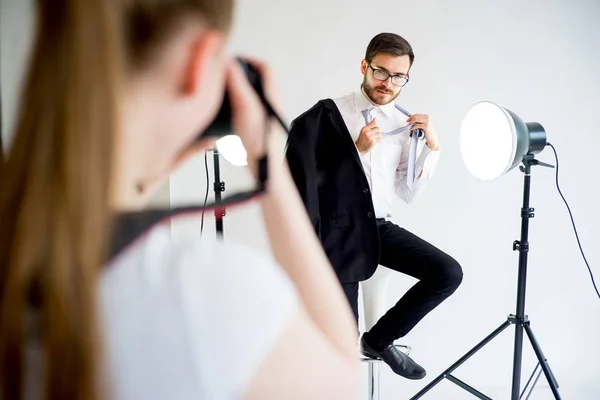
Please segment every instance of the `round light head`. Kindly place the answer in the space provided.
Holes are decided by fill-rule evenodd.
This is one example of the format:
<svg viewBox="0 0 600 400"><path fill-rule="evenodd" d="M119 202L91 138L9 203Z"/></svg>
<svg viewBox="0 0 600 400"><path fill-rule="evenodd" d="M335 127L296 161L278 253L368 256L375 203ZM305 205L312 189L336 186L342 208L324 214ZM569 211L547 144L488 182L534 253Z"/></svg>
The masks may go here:
<svg viewBox="0 0 600 400"><path fill-rule="evenodd" d="M243 145L239 136L235 135L228 135L223 137L218 140L215 145L217 149L220 154L226 161L235 166L243 166L247 165L247 153Z"/></svg>
<svg viewBox="0 0 600 400"><path fill-rule="evenodd" d="M465 164L470 173L479 179L487 181L496 179L512 168L517 150L517 129L513 119L507 110L491 102L480 102L473 106L468 112L461 125L460 144L462 156Z"/></svg>

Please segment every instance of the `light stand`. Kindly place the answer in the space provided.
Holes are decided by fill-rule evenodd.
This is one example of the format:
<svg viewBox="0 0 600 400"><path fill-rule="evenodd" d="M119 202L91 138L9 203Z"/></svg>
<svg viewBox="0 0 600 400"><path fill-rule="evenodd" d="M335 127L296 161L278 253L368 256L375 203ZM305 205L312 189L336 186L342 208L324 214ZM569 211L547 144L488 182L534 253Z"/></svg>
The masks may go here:
<svg viewBox="0 0 600 400"><path fill-rule="evenodd" d="M214 175L214 182L215 202L220 204L221 200L221 193L225 191L225 183L221 181L220 175L219 152L216 146L213 149ZM226 214L226 210L224 206L216 207L214 211L216 230L217 238L222 239L223 237L223 218Z"/></svg>
<svg viewBox="0 0 600 400"><path fill-rule="evenodd" d="M442 373L410 400L415 400L420 398L445 378L449 380L480 399L491 400L490 398L454 376L451 373L503 331L511 324L515 324L515 333L513 367L512 388L511 400L521 399L527 387L520 393L520 384L522 361L523 331L525 331L556 400L561 400L558 390L559 386L537 341L530 326L530 322L525 312L526 277L527 273L527 258L529 250L528 234L529 228L529 219L534 218L534 208L530 207L530 195L531 167L537 165L551 168L554 166L537 161L533 155L524 155L520 169L524 174L523 205L521 211L521 239L513 242L513 251L519 251L519 259L517 301L516 314L509 315L506 321ZM531 382L530 378L526 386Z"/></svg>
<svg viewBox="0 0 600 400"><path fill-rule="evenodd" d="M239 136L233 135L228 135L217 140L213 148L214 176L214 184L213 188L215 193L215 204L221 204L221 193L225 191L225 183L221 181L220 172L220 156L233 166L243 166L247 165L247 154ZM226 214L226 209L224 204L215 208L214 212L217 238L223 239L223 218Z"/></svg>

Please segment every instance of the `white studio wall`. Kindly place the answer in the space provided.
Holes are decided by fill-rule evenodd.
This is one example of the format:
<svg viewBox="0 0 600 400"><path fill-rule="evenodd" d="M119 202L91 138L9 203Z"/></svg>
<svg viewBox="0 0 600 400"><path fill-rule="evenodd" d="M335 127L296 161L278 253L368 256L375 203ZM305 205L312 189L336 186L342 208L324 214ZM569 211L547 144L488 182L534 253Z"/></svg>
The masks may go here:
<svg viewBox="0 0 600 400"><path fill-rule="evenodd" d="M600 65L600 2L595 0L566 2L554 1L381 1L374 3L347 0L309 1L240 0L230 52L257 56L271 63L283 93L285 117L290 121L322 98L340 96L356 89L361 81L359 65L370 38L385 30L403 35L411 44L417 54L410 81L398 99L408 111L430 113L441 135L443 151L436 175L420 199L410 206L398 200L393 220L454 256L464 266L464 282L453 296L424 319L404 340L413 347L413 358L429 370L424 381L407 381L382 367L382 398L407 399L515 312L518 254L512 251L512 241L519 238L523 175L516 169L494 182L482 182L469 175L459 153L459 128L464 115L477 101L490 100L510 109L527 122L541 122L559 153L561 187L571 206L587 258L599 278L600 268L597 227L600 223L595 156L600 143L595 122L600 100L600 81L596 75ZM568 214L554 184L554 170L537 167L533 169L531 206L537 211L530 223L530 246L526 314L558 380L563 398L595 399L600 396L597 367L600 362L600 300L596 297L576 242ZM510 398L514 328L510 328L455 372L457 376L495 399ZM269 252L257 205L251 205L228 211L224 221L226 240L241 240ZM204 156L198 156L171 178L171 200L175 204L204 200L205 187ZM252 183L245 169L221 162L221 173L229 194ZM448 382L441 383L423 399L471 399L471 395ZM394 273L386 299L390 306L415 282L410 278ZM173 236L199 235L200 220L185 227L173 221ZM524 342L523 381L535 367L534 353ZM542 376L532 399L553 398ZM205 216L205 235L214 236L214 219L211 212ZM554 164L550 147L536 158ZM208 164L211 177L209 201L212 196L212 158L209 154Z"/></svg>
<svg viewBox="0 0 600 400"><path fill-rule="evenodd" d="M440 133L443 153L435 176L421 198L409 206L398 200L392 220L451 254L464 266L464 282L452 297L426 317L402 342L412 345L414 359L429 370L424 381L407 381L382 367L382 399L408 399L515 311L517 253L512 251L512 242L519 237L522 174L516 169L494 182L480 182L468 174L459 154L459 130L462 118L474 103L487 99L508 108L528 122L541 122L559 153L561 187L573 211L581 241L593 271L600 282L598 181L595 159L600 140L597 117L600 106L600 0L483 1L479 0L426 1L288 0L240 0L230 46L232 54L250 54L271 63L283 93L285 118L289 121L322 98L340 96L356 89L361 81L359 65L369 40L377 33L390 30L407 38L417 54L410 81L398 100L408 111L430 113ZM530 245L526 311L540 343L559 382L563 399L590 400L600 398L600 302L593 290L587 270L580 255L567 211L555 187L553 169L533 168L531 205L537 210L530 226ZM4 144L9 143L32 30L31 0L1 0L0 27L0 61ZM509 399L513 348L513 328L508 330L457 371L456 375L495 399ZM155 195L158 202L174 205L203 202L206 188L204 156L200 154L171 176L170 183ZM268 244L257 205L251 204L228 210L224 220L225 240L243 241L268 253ZM221 161L221 173L228 195L252 185L248 171ZM423 398L435 400L472 399L468 393L445 381ZM414 283L413 279L393 273L386 299L390 306ZM200 236L200 218L188 224L172 223L173 237ZM535 357L525 341L523 380L535 365ZM553 398L542 377L532 398L541 400ZM212 212L205 213L205 240L214 238L215 227ZM544 162L555 163L549 147L537 157ZM212 197L212 154L206 159L210 175L209 202Z"/></svg>

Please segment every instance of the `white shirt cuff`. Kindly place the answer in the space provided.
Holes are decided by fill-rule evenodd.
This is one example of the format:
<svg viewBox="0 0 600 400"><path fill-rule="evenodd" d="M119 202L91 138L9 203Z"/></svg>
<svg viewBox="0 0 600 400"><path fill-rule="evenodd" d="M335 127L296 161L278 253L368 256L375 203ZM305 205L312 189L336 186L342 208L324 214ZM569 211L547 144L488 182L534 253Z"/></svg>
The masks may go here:
<svg viewBox="0 0 600 400"><path fill-rule="evenodd" d="M427 145L424 145L422 150L416 162L415 168L416 172L416 176L419 176L419 179L428 179L432 177L438 162L440 155L441 151L439 149L434 151L430 149Z"/></svg>

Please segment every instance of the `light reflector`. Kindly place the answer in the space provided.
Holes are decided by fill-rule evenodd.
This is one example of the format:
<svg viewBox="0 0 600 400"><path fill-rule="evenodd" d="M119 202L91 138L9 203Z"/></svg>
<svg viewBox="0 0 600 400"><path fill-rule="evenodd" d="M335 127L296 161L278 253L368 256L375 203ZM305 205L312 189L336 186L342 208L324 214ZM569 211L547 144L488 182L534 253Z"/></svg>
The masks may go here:
<svg viewBox="0 0 600 400"><path fill-rule="evenodd" d="M235 166L243 166L247 165L247 153L243 145L239 136L235 135L228 135L223 137L218 140L215 145L217 149L220 154L226 161Z"/></svg>

